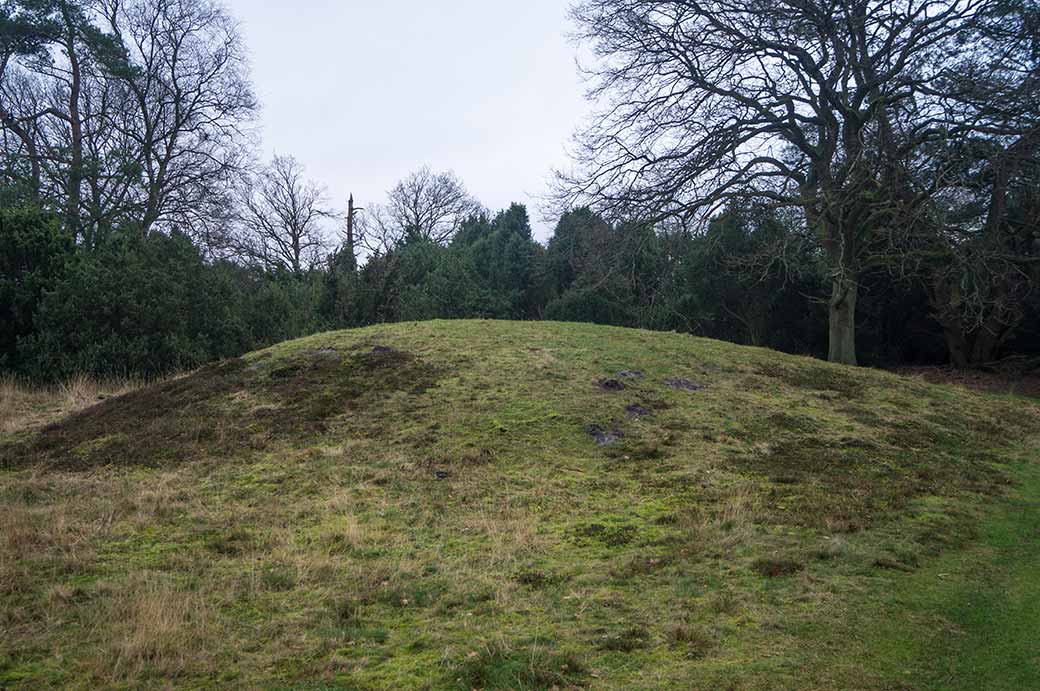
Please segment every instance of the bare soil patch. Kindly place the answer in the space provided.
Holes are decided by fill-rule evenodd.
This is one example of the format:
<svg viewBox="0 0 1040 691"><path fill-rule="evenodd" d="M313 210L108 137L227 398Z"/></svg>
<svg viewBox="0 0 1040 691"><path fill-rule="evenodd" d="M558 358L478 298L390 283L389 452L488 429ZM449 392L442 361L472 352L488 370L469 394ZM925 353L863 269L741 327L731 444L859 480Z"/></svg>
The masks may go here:
<svg viewBox="0 0 1040 691"><path fill-rule="evenodd" d="M971 390L993 393L1020 395L1040 399L1040 373L1031 373L1025 374L990 372L979 370L960 370L949 367L906 367L895 369L896 374L920 378L930 383L958 385Z"/></svg>

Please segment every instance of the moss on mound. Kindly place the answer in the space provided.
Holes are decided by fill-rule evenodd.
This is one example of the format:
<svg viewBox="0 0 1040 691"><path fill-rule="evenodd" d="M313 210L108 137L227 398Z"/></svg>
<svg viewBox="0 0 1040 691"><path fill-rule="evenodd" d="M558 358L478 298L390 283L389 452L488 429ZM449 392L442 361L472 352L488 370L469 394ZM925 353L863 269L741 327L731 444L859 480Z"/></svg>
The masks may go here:
<svg viewBox="0 0 1040 691"><path fill-rule="evenodd" d="M387 688L712 687L719 683L748 688L890 685L895 677L842 649L842 612L868 612L888 582L971 540L986 504L1006 494L1015 475L1009 460L1036 447L1040 421L1033 406L890 375L679 335L572 324L464 321L404 324L325 334L284 344L111 400L0 445L0 519L13 526L0 554L4 647L0 652L0 685L147 684L170 678L196 684ZM148 613L166 601L170 616L159 629Z"/></svg>

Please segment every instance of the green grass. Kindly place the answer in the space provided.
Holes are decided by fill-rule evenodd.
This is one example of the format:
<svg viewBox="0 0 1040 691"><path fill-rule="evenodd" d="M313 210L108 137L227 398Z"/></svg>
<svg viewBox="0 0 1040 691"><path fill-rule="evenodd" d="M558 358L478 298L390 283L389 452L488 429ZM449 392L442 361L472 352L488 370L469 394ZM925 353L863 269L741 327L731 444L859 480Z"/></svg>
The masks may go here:
<svg viewBox="0 0 1040 691"><path fill-rule="evenodd" d="M870 632L884 666L906 670L918 687L940 689L1040 689L1040 653L1035 636L1040 629L1040 601L1036 596L1040 578L1040 466L1035 462L1037 448L1026 449L1022 456L1033 460L1016 465L1014 473L1018 482L1010 498L993 509L980 526L978 538L963 549L943 555L894 585L891 595L883 604L888 616ZM920 622L921 626L907 626L906 621Z"/></svg>
<svg viewBox="0 0 1040 691"><path fill-rule="evenodd" d="M287 343L112 399L52 423L0 438L0 688L66 687L417 688L947 688L957 679L967 688L1015 688L1036 680L1030 635L1036 628L1038 474L1039 415L1031 403L686 336L573 324L462 321L404 324L325 334ZM668 385L681 379L704 388Z"/></svg>

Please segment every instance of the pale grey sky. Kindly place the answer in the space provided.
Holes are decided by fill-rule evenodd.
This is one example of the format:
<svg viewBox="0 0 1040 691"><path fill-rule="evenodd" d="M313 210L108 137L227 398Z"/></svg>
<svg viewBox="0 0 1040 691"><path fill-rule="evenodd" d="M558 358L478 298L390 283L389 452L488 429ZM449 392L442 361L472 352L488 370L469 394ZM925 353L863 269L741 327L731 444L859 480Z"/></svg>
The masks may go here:
<svg viewBox="0 0 1040 691"><path fill-rule="evenodd" d="M481 202L494 211L516 201L527 204L538 238L545 239L551 225L540 222L537 197L545 192L552 168L566 165L566 144L587 111L583 98L583 85L574 63L576 48L567 40L569 0L478 0L320 1L227 0L230 11L240 21L250 52L254 84L262 105L263 154L293 155L306 166L308 176L327 185L333 203L343 207L350 192L361 205L382 201L386 191L409 172L427 163L435 170L454 170Z"/></svg>

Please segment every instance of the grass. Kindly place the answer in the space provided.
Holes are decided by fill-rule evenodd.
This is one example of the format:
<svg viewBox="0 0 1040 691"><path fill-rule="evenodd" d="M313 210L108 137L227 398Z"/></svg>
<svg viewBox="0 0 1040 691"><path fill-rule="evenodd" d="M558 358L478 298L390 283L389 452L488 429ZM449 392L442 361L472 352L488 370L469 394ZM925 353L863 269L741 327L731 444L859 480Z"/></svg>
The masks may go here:
<svg viewBox="0 0 1040 691"><path fill-rule="evenodd" d="M258 688L917 688L965 678L964 688L998 687L1001 679L1032 681L1031 633L1040 622L1028 595L1038 584L1035 539L1040 415L1032 403L685 336L572 324L463 321L383 326L311 336L105 400L49 421L38 409L0 437L0 688L177 686ZM1001 647L982 645L999 632Z"/></svg>
<svg viewBox="0 0 1040 691"><path fill-rule="evenodd" d="M937 689L1017 689L1040 688L1040 657L1034 637L1040 623L1040 604L1035 597L1040 571L1040 554L1035 541L1040 532L1040 469L1035 462L1022 462L1015 469L1021 483L1006 502L990 513L979 527L979 537L964 549L942 555L895 584L883 605L892 616L864 625L874 649L885 666L906 671L918 687ZM922 626L906 626L906 619L932 625L930 633ZM1036 459L1037 447L1022 456Z"/></svg>
<svg viewBox="0 0 1040 691"><path fill-rule="evenodd" d="M130 392L144 385L143 381L124 379L101 380L82 375L53 386L40 386L27 384L11 376L0 376L0 439L17 432L37 427L93 405L104 399Z"/></svg>

